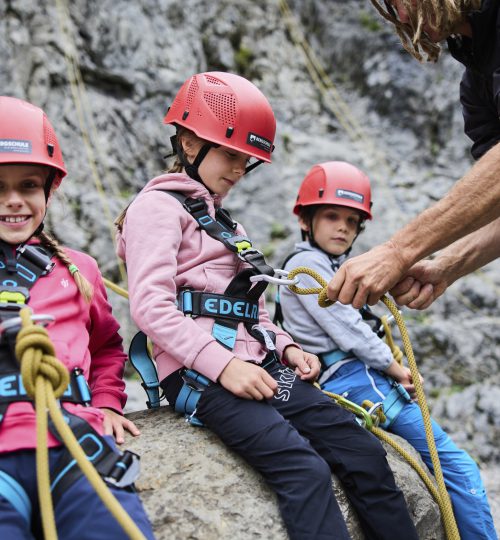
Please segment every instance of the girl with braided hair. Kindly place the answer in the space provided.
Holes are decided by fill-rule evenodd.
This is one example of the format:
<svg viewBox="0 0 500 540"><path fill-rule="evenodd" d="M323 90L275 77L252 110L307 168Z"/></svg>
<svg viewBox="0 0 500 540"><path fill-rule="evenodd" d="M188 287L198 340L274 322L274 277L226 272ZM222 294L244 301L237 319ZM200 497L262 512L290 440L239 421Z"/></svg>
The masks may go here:
<svg viewBox="0 0 500 540"><path fill-rule="evenodd" d="M20 327L19 310L29 305L33 319L49 322L47 330L58 358L71 373L70 384L60 399L63 414L85 452L122 506L136 522L146 538L153 538L151 527L127 474L138 469L137 456L117 451L114 442L123 443L125 429L138 436L136 426L121 415L126 398L122 376L126 358L118 332L119 326L111 313L102 279L95 260L85 254L62 246L42 229L50 198L66 174L60 147L51 125L42 110L22 100L0 96L0 516L0 537L7 539L28 539L41 537L40 508L35 460L37 424L34 408L24 388L14 350L16 336ZM52 497L58 538L74 538L91 540L128 537L103 503L56 436L49 431L48 440Z"/></svg>

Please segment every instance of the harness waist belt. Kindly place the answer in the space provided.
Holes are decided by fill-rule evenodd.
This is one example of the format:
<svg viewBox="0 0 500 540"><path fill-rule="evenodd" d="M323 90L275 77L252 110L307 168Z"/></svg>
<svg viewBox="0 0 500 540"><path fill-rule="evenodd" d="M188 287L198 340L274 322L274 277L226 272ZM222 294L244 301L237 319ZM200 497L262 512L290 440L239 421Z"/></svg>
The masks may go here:
<svg viewBox="0 0 500 540"><path fill-rule="evenodd" d="M258 301L253 301L239 297L233 297L221 294L197 292L196 291L184 290L179 294L179 306L185 315L194 316L201 316L233 320L240 322L257 324L259 321L259 306Z"/></svg>
<svg viewBox="0 0 500 540"><path fill-rule="evenodd" d="M318 355L322 364L323 371L324 370L328 369L335 364L352 356L351 353L348 353L341 350L336 350L332 351Z"/></svg>
<svg viewBox="0 0 500 540"><path fill-rule="evenodd" d="M0 374L0 403L8 403L16 401L31 401L31 398L28 397L22 381L22 375L18 372ZM75 369L72 373L68 387L60 398L61 401L89 404L91 400L91 394L83 374L80 369Z"/></svg>

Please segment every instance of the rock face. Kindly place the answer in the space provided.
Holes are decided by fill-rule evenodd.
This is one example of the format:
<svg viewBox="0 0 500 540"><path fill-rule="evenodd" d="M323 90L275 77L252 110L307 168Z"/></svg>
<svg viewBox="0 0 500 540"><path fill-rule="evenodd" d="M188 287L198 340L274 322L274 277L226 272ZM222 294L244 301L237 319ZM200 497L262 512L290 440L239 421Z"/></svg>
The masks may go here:
<svg viewBox="0 0 500 540"><path fill-rule="evenodd" d="M141 476L136 485L159 540L201 539L206 540L236 539L241 540L260 538L264 539L283 540L287 538L274 496L260 476L235 454L227 450L217 437L206 429L192 427L167 407L154 411L143 411L127 415L141 429L141 437L127 440L126 447L141 455ZM440 523L439 508L414 470L391 448L387 448L389 461L397 482L403 491L421 540L440 540L445 538ZM342 510L353 540L364 540L355 513L349 505L338 481L333 477L333 488ZM400 438L396 438L409 451L411 447Z"/></svg>

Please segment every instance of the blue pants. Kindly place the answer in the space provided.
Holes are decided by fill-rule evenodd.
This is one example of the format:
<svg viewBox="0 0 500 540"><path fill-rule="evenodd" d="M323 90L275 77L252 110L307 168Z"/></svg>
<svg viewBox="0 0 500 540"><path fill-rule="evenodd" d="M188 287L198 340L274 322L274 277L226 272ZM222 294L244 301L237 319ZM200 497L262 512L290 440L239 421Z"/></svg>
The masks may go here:
<svg viewBox="0 0 500 540"><path fill-rule="evenodd" d="M453 506L455 516L462 540L497 539L489 505L477 465L465 451L459 449L436 422L432 421L434 435L444 478ZM382 401L391 389L391 380L378 371L371 369L359 360L354 360L340 367L337 371L323 386L325 390L339 394L347 393L346 398L360 405L366 398L374 403ZM420 454L428 468L433 471L431 459L426 440L424 425L420 409L415 402L405 404L399 415L388 430L407 440Z"/></svg>
<svg viewBox="0 0 500 540"><path fill-rule="evenodd" d="M84 476L81 476L67 489L54 508L58 538L63 539L94 540L125 539L128 537L113 516L111 515ZM32 508L32 522L31 527L4 496L0 496L0 539L5 540L31 540L42 537L37 490L36 467L36 457L33 449L0 454L0 469L15 479L24 489L31 502ZM147 539L154 539L152 529L138 496L135 492L111 487L112 492L143 533ZM49 450L50 467L53 468L64 451L61 447Z"/></svg>
<svg viewBox="0 0 500 540"><path fill-rule="evenodd" d="M347 496L357 512L366 540L394 539L394 530L405 540L418 539L403 496L395 484L383 447L374 436L359 426L352 414L339 407L312 385L301 380L289 369L275 362L267 370L278 383L279 387L275 397L268 401L245 400L237 397L217 384L211 384L203 393L198 404L196 415L205 425L219 436L226 445L241 456L262 475L277 495L279 507L291 540L345 540L350 538L332 489L331 471L337 475L345 488Z"/></svg>

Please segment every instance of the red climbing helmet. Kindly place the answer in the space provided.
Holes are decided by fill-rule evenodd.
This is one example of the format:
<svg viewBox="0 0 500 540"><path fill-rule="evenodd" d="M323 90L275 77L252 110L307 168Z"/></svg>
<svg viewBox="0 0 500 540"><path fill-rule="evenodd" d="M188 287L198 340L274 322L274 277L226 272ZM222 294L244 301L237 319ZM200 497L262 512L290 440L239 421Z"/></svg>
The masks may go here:
<svg viewBox="0 0 500 540"><path fill-rule="evenodd" d="M164 119L164 123L182 126L192 131L200 138L244 153L266 162L271 162L276 125L274 114L269 103L263 94L253 83L242 77L234 74L221 72L207 72L192 76L182 85Z"/></svg>
<svg viewBox="0 0 500 540"><path fill-rule="evenodd" d="M327 204L331 204L349 207L361 211L367 219L371 219L371 191L369 178L361 171L349 163L337 161L332 161L315 165L308 173L301 184L293 211L295 214L299 214L300 208L304 206Z"/></svg>
<svg viewBox="0 0 500 540"><path fill-rule="evenodd" d="M20 99L0 95L0 165L20 163L45 165L55 169L56 173L51 189L56 189L67 173L63 159L61 149L52 126L42 109Z"/></svg>

